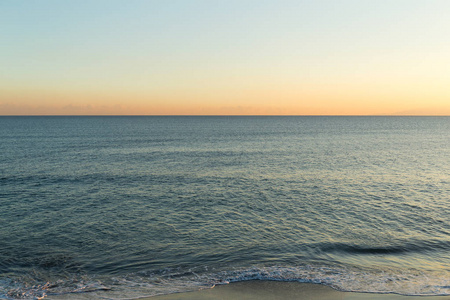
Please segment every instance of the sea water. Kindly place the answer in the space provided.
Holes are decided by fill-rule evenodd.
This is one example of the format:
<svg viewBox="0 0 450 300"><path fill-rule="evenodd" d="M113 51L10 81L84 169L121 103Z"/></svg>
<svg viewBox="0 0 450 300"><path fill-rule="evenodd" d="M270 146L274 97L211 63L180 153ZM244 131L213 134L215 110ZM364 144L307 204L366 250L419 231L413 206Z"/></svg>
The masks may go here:
<svg viewBox="0 0 450 300"><path fill-rule="evenodd" d="M394 293L409 295L450 295L450 117L0 117L0 298L13 299L51 298L56 296L120 299L196 290L230 282L255 279L322 283L343 291Z"/></svg>

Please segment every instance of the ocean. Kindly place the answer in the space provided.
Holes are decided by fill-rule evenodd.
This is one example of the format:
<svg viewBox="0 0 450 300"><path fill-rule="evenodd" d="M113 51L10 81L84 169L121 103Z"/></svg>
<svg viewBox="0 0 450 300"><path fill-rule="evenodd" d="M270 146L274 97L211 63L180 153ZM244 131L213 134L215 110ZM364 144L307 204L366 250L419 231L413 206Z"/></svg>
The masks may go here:
<svg viewBox="0 0 450 300"><path fill-rule="evenodd" d="M0 299L50 299L54 296L66 295L70 300L79 298L128 299L208 288L215 285L255 279L320 283L339 290L410 295L450 295L450 117L244 117L119 116L115 117L0 117Z"/></svg>

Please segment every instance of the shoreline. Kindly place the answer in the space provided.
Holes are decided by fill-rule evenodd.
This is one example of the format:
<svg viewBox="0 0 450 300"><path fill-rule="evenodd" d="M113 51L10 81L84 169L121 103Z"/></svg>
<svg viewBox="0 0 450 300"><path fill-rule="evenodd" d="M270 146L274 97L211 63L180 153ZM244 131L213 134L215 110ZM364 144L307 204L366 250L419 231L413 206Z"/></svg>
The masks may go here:
<svg viewBox="0 0 450 300"><path fill-rule="evenodd" d="M408 296L396 294L385 294L352 292L343 292L321 284L293 282L269 281L254 280L250 281L243 281L222 285L218 285L213 288L190 292L179 293L141 298L145 300L219 300L232 299L255 300L295 299L308 300L367 300L371 299L380 300L450 300L450 295L444 296Z"/></svg>

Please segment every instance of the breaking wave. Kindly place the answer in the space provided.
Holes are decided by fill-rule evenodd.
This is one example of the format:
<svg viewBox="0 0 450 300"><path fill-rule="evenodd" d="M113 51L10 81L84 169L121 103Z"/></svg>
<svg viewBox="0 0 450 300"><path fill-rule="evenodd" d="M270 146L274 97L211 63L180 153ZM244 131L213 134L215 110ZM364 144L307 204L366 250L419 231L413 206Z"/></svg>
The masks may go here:
<svg viewBox="0 0 450 300"><path fill-rule="evenodd" d="M42 282L31 276L19 278L4 278L0 280L0 298L11 299L40 299L51 298L56 295L65 295L69 299L76 299L83 295L88 298L106 297L110 299L136 299L141 297L192 291L207 288L211 288L217 285L243 281L256 280L281 281L322 284L341 291L373 293L392 293L404 295L424 296L439 295L450 295L450 283L448 272L427 272L415 270L387 269L360 269L352 267L317 265L300 265L298 266L256 266L249 268L236 268L225 270L210 270L206 267L190 268L191 269L172 268L155 271L144 271L121 276L110 277L102 276L97 277L79 276L68 279Z"/></svg>

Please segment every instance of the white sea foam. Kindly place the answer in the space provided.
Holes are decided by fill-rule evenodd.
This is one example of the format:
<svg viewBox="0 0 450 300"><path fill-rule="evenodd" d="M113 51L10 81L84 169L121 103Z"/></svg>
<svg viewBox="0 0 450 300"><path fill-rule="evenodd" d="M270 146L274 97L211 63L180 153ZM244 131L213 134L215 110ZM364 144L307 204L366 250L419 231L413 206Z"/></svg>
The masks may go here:
<svg viewBox="0 0 450 300"><path fill-rule="evenodd" d="M448 272L436 273L438 272L428 273L411 270L386 269L382 270L364 270L352 268L333 267L325 266L306 266L286 267L274 266L272 267L253 268L222 273L224 279L220 280L231 282L247 280L264 280L293 281L324 284L342 291L381 293L395 293L405 295L450 295L450 281Z"/></svg>
<svg viewBox="0 0 450 300"><path fill-rule="evenodd" d="M184 270L180 269L168 269L161 272L143 272L114 277L73 279L69 281L59 281L33 285L22 283L17 280L4 279L0 281L0 298L13 299L31 299L50 298L63 295L66 299L97 298L107 296L108 299L136 299L142 297L191 291L213 287L217 285L240 281L259 280L284 281L323 284L342 291L374 293L394 293L404 295L422 296L427 295L450 295L450 278L448 272L436 272L428 273L421 271L393 269L374 270L358 269L350 267L315 265L304 265L300 266L257 266L246 268L209 272L204 268Z"/></svg>

